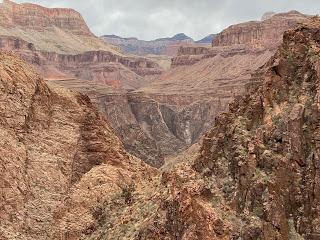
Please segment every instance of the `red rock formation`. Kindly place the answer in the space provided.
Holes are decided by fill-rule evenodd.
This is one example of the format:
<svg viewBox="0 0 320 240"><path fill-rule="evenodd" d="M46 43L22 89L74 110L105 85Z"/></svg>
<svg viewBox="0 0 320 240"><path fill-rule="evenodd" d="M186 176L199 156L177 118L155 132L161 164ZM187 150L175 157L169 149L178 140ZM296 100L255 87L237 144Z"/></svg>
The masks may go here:
<svg viewBox="0 0 320 240"><path fill-rule="evenodd" d="M80 13L72 9L67 9L57 8L53 9L47 8L34 4L27 3L21 4L17 4L13 2L8 0L4 0L0 7L0 25L9 28L13 28L18 26L26 28L34 29L38 31L42 31L46 30L53 31L53 26L57 27L65 31L73 34L80 35L93 36L87 25L83 19Z"/></svg>
<svg viewBox="0 0 320 240"><path fill-rule="evenodd" d="M171 67L184 66L188 65L192 65L198 62L202 59L208 56L207 54L210 52L210 48L199 46L181 46L178 51L178 53L176 57L172 59L172 62Z"/></svg>
<svg viewBox="0 0 320 240"><path fill-rule="evenodd" d="M90 80L97 82L106 84L110 86L121 87L130 90L136 89L148 83L162 73L162 68L156 63L145 58L131 57L120 55L107 51L90 51L75 55L65 54L61 54L53 52L41 51L36 50L35 45L27 42L19 38L7 36L0 36L0 48L13 51L20 55L23 59L29 62L43 77L48 78L51 76L55 76L55 78L72 78L76 77L81 79Z"/></svg>
<svg viewBox="0 0 320 240"><path fill-rule="evenodd" d="M259 48L251 48L252 44L248 44L249 48L242 44L227 46L218 46L210 48L192 47L181 48L179 54L172 62L172 68L167 71L154 82L146 87L162 71L150 61L139 58L129 58L115 51L100 51L89 49L71 54L70 46L81 46L76 44L61 44L61 50L49 50L57 44L49 43L45 44L39 40L32 42L37 50L35 52L30 41L24 43L19 40L3 40L3 45L9 48L16 47L16 52L29 62L44 76L54 76L59 79L79 78L118 87L130 91L145 85L135 93L123 94L120 101L125 106L118 106L113 96L109 97L101 96L100 92L92 95L97 103L101 111L108 115L117 133L130 151L153 165L158 167L164 162L162 156L176 154L190 145L198 141L209 128L213 125L215 117L219 112L227 108L227 104L230 99L242 92L254 69L262 66L273 53L277 40L273 44L256 41L255 35L250 32L247 38L258 44ZM286 14L279 14L264 22L254 23L267 34L273 34L267 21L280 25L278 32L283 31L282 26L291 21L298 21L305 16L293 12ZM235 27L235 32L241 32L245 34L244 25L250 27L252 23L246 23ZM156 160L147 157L148 148L159 160L159 165ZM122 127L123 119L131 116L136 118L133 122L129 121ZM122 134L134 125L135 130L128 135ZM87 88L93 86L89 84L82 84L83 92L88 92ZM97 41L95 37L88 37L84 42ZM137 142L132 141L133 135L142 140ZM63 39L61 35L54 33L55 39ZM143 150L136 151L136 146L142 146ZM28 30L28 39L33 30ZM38 49L38 46L49 49ZM72 88L72 80L68 87ZM5 32L13 30L7 28ZM36 32L35 37L41 32ZM77 36L73 34L72 39Z"/></svg>
<svg viewBox="0 0 320 240"><path fill-rule="evenodd" d="M189 40L185 40L183 41L175 41L166 45L164 49L162 50L161 54L163 55L172 56L176 56L179 49L182 46L188 45L193 43L193 41Z"/></svg>
<svg viewBox="0 0 320 240"><path fill-rule="evenodd" d="M256 71L246 85L246 93L230 102L228 111L217 116L214 128L207 133L198 152L188 151L180 158L179 162L164 166L161 173L152 178L157 172L125 153L120 142L114 135L106 119L99 114L86 95L54 87L49 88L29 66L9 53L0 53L0 147L0 190L0 237L5 240L18 239L112 239L156 240L167 239L198 240L224 239L320 239L320 172L319 132L320 92L320 45L319 41L320 17L314 17L284 33L283 43L268 62ZM169 109L149 101L149 111L137 113L152 113L147 120L174 122ZM138 101L136 109L141 109Z"/></svg>
<svg viewBox="0 0 320 240"><path fill-rule="evenodd" d="M180 48L177 57L173 58L172 63L172 67L166 71L152 83L138 90L139 93L143 95L167 105L176 113L175 107L185 114L184 120L180 123L182 131L189 132L185 127L190 119L188 116L198 115L194 106L199 105L205 107L199 112L208 114L199 118L205 120L200 130L191 129L192 143L195 143L210 127L217 113L222 110L226 109L228 101L242 92L245 91L244 86L249 80L253 71L263 65L272 55L278 45L282 40L282 35L284 31L298 22L307 19L307 16L293 11L288 13L278 14L269 19L262 22L250 22L232 26L220 33L213 42L214 47L208 48L200 46L185 46ZM206 107L208 102L213 103L216 109ZM264 37L260 39L260 35L256 35L257 31L261 32ZM239 41L235 41L239 34ZM190 121L197 125L197 121Z"/></svg>
<svg viewBox="0 0 320 240"><path fill-rule="evenodd" d="M90 94L103 113L114 114L112 110L107 108L108 102L103 102L107 94L123 94L123 102L126 103L126 94L116 88L132 91L150 82L162 72L162 68L152 60L124 55L118 51L117 47L112 47L102 40L91 34L81 33L75 30L84 29L80 25L86 26L80 14L73 10L67 9L49 9L33 4L16 4L8 1L0 4L0 15L4 20L0 24L0 49L12 50L33 66L42 76L53 80L63 80L58 83L71 81L67 86L72 89L75 78L88 81L88 83L82 82L78 90L91 93L91 89L99 91L106 88L99 85L104 84L114 87L101 94ZM147 162L158 167L163 164L163 157L159 156L159 149L154 139L147 135L136 122L125 125L120 125L119 118L127 117L131 114L124 111L131 108L126 105L120 107L111 97L106 99L111 101L112 109L125 109L118 114L124 114L120 117L112 115L111 122L127 148ZM136 150L136 146L143 141L146 149ZM140 140L136 144L132 139L135 135ZM131 136L122 133L128 132L133 125ZM133 144L133 147L129 148L128 143ZM154 161L153 157L158 159L158 163ZM33 25L38 21L38 26ZM145 153L147 148L150 153ZM97 85L90 83L91 81Z"/></svg>
<svg viewBox="0 0 320 240"><path fill-rule="evenodd" d="M320 201L318 194L320 187L318 180L319 174L316 169L319 164L318 128L319 124L318 112L319 106L319 61L320 51L319 40L320 18L314 17L291 30L286 31L283 38L284 42L265 66L258 71L252 83L247 85L248 93L230 103L230 111L217 117L215 128L206 135L201 150L201 155L195 162L194 167L208 177L213 176L217 182L224 182L231 177L234 185L228 193L230 206L236 210L239 215L243 214L247 224L243 227L242 234L249 239L289 239L293 238L316 239L320 237L319 221L320 213ZM258 215L258 222L254 217Z"/></svg>
<svg viewBox="0 0 320 240"><path fill-rule="evenodd" d="M134 181L144 178L149 179L156 171L126 153L120 141L114 134L106 118L99 114L86 95L54 87L49 88L40 76L36 74L31 67L11 53L0 52L0 73L1 77L0 86L0 140L1 144L0 153L0 239L15 239L18 235L23 239L52 239L58 236L62 239L79 239L81 235L89 233L97 223L90 211L107 199L127 188Z"/></svg>
<svg viewBox="0 0 320 240"><path fill-rule="evenodd" d="M243 44L247 47L245 48L252 51L262 51L268 49L273 49L277 47L282 41L282 36L284 31L290 28L295 26L299 22L305 20L308 16L300 13L296 11L290 11L292 12L277 14L270 18L264 21L255 21L233 25L219 33L213 41L211 46L229 46Z"/></svg>

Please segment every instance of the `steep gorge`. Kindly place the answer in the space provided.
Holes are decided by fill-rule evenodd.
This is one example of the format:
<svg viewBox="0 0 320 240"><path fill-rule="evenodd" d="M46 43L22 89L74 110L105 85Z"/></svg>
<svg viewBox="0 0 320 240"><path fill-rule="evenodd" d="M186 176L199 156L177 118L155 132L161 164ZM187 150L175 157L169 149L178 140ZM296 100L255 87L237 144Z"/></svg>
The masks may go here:
<svg viewBox="0 0 320 240"><path fill-rule="evenodd" d="M113 236L119 236L130 239L177 239L188 240L231 239L284 239L319 239L320 235L319 221L320 217L319 178L319 106L320 72L320 17L314 17L294 28L285 32L284 41L267 63L256 71L246 86L247 92L232 101L228 111L217 116L214 128L207 133L198 152L190 152L182 156L182 161L178 164L162 169L162 173L149 184L143 187L149 191L135 190L132 204L128 205L124 204L116 205L116 201L109 201L102 206L101 212L105 218L101 219L101 228L91 235L96 238L102 237L107 239ZM125 223L126 232L122 231L120 225L115 224L115 228L106 228L110 222L117 223L123 218L132 220ZM117 213L111 217L107 217L111 210Z"/></svg>
<svg viewBox="0 0 320 240"><path fill-rule="evenodd" d="M0 153L0 239L114 239L179 239L186 240L237 239L320 239L319 131L320 47L320 17L314 17L285 32L282 43L264 65L264 60L272 51L258 53L237 45L208 49L181 49L179 58L185 53L186 59L202 58L195 63L179 64L169 71L191 68L189 74L206 61L228 59L230 65L250 53L251 58L248 62L259 59L255 66L262 64L256 71L236 65L234 70L225 81L218 80L219 89L201 87L201 83L183 85L180 90L168 88L170 94L160 94L168 85L166 74L157 80L154 92L148 87L128 93L123 89L72 78L48 80L49 87L31 67L12 53L0 52L0 142L2 147ZM97 110L86 95L60 88L55 84L64 85L90 93L92 100L114 123L128 128L115 130L124 135L127 141L138 139L132 146L139 146L140 141L150 141L145 145L155 149L159 143L166 151L181 151L178 139L186 145L193 141L193 133L202 131L202 124L215 125L202 140L200 150L190 149L179 157L179 161L164 165L159 172L127 153L108 122ZM231 101L227 112L218 114L217 109L226 109L230 98L243 90L243 94ZM144 130L142 136L140 130L135 131L131 124ZM32 49L32 45L21 42L22 45ZM212 73L207 69L210 77L220 72ZM253 71L252 78L246 77ZM190 94L198 88L197 94Z"/></svg>
<svg viewBox="0 0 320 240"><path fill-rule="evenodd" d="M166 158L177 154L201 139L206 132L213 126L215 117L218 113L227 109L228 101L245 90L245 85L249 80L253 71L264 64L272 55L282 40L281 34L288 28L292 27L298 22L305 20L308 16L293 11L285 14L278 14L267 20L240 24L225 30L216 36L218 44L213 43L213 47L194 46L180 47L177 57L173 58L171 68L164 72L151 83L144 86L135 91L127 93L108 94L108 96L98 99L100 111L105 113L119 137L129 151L153 166L158 167L162 166ZM247 38L254 44L221 42L221 36L228 35L246 34L247 30L253 26L263 33L263 38L257 37L253 34L249 34ZM95 94L91 94L83 87L83 91L94 97ZM69 87L72 88L72 82Z"/></svg>
<svg viewBox="0 0 320 240"><path fill-rule="evenodd" d="M280 44L282 31L309 17L294 11L283 14L278 14L263 21L245 23L233 26L218 34L213 43L213 47L191 46L179 48L178 56L173 58L171 68L165 71L156 63L148 59L123 55L116 49L89 33L75 32L75 28L86 29L86 25L79 14L71 10L57 9L48 9L32 4L17 4L7 1L0 5L1 13L5 19L12 19L12 11L25 21L15 22L13 18L11 26L1 25L4 35L0 36L1 49L12 50L33 66L48 82L88 94L101 113L107 117L116 133L128 151L154 167L161 167L167 158L178 154L201 139L206 132L213 126L215 117L220 112L226 110L230 99L244 91L244 87L250 78L252 72L266 62L274 52L277 45ZM29 24L25 26L24 22L30 22L30 10L38 12L37 16L45 24L43 33ZM35 37L43 34L56 38L60 41L40 41ZM249 42L234 42L227 39L236 39L238 35ZM71 42L67 39L78 39L82 44ZM53 20L66 18L71 19L75 18L78 20ZM24 34L20 31L23 26L27 28ZM70 48L75 45L80 47L75 50ZM72 22L78 22L73 27ZM58 44L63 47L57 49ZM252 33L247 32L252 28Z"/></svg>

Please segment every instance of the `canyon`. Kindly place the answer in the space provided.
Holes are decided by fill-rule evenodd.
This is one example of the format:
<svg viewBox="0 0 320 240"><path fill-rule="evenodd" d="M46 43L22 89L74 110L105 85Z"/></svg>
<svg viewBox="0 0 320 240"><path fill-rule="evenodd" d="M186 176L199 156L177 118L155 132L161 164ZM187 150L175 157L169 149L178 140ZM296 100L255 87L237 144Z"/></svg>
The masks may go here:
<svg viewBox="0 0 320 240"><path fill-rule="evenodd" d="M21 13L20 19L28 19L30 15L28 9L39 12L38 17L42 19L44 31L50 31L50 34L41 32L31 24L25 26L26 20L13 23L15 27L2 25L3 31L0 37L1 49L12 50L33 66L35 70L45 78L47 83L82 92L88 95L99 111L107 117L112 127L128 152L154 167L160 168L168 159L181 153L193 144L197 143L214 124L216 116L222 111L226 110L231 99L244 91L253 71L261 66L271 57L282 40L282 35L285 30L306 19L308 16L295 11L272 16L263 21L248 22L232 26L218 34L213 41L211 47L200 45L189 45L179 48L177 56L172 59L170 68L166 70L159 63L159 59L128 56L120 52L118 47L113 47L101 39L93 35L87 28L80 14L72 10L54 9L47 9L37 5L19 4L7 1L0 5L1 12L4 17L9 19L14 11ZM66 47L55 49L56 45L52 41L41 42L30 37L45 34L58 39L85 39L85 51L78 48L77 52ZM22 26L29 28L23 35L21 32ZM177 40L186 39L184 35L176 36ZM61 37L61 32L71 37ZM80 32L76 31L77 27L83 30ZM71 43L60 43L69 46ZM66 17L71 19L65 22Z"/></svg>
<svg viewBox="0 0 320 240"><path fill-rule="evenodd" d="M120 198L116 197L105 203L98 210L97 218L101 223L101 227L90 236L94 238L110 239L114 236L125 239L179 239L188 240L233 239L320 239L319 218L319 174L317 170L319 163L318 145L319 131L319 98L320 44L319 39L320 17L313 17L284 33L283 42L267 62L253 73L253 76L246 85L246 92L229 103L229 110L218 115L214 126L205 136L198 151L192 150L181 156L180 162L163 168L161 172L151 183L135 189L132 202L128 205Z"/></svg>
<svg viewBox="0 0 320 240"><path fill-rule="evenodd" d="M57 79L47 84L27 63L11 52L0 51L0 142L2 147L0 153L0 237L5 240L18 239L59 239L63 240L86 239L127 239L138 240L156 239L206 240L217 239L280 239L308 239L315 240L320 238L319 132L320 92L320 18L316 16L306 19L296 12L287 13L303 17L303 21L284 31L282 44L275 48L269 59L252 72L252 76L245 80L244 92L230 100L226 111L217 114L213 125L200 142L167 163L159 170L149 166L127 152L108 121L91 102L87 95L60 87L55 81L59 80L61 85L73 82L74 88L82 89L85 80L73 79ZM168 119L170 115L164 104L169 102L179 108L194 100L189 98L172 98L153 95L163 105L155 106L164 112L163 118ZM247 41L247 51L263 48L264 41L259 42L243 37L235 38L225 31L220 36L227 36L228 42L236 40L234 48L239 49L237 41ZM98 85L91 81L89 90L96 94L111 90L110 85ZM211 49L180 49L180 57L187 53L207 54L217 48ZM130 102L142 94L133 91ZM153 108L149 102L144 101L151 113ZM137 109L142 107L140 100L135 102ZM288 20L288 16L281 14L280 18ZM187 131L184 139L191 139ZM212 44L223 44L220 40ZM276 15L262 22L274 19Z"/></svg>

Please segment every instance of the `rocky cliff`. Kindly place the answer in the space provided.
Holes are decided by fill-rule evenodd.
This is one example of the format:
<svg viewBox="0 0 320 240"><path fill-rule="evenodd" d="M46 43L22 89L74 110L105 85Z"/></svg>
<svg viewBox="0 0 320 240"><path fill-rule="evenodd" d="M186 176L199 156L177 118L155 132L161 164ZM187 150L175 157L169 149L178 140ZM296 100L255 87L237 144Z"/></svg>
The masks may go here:
<svg viewBox="0 0 320 240"><path fill-rule="evenodd" d="M85 87L76 89L89 94L102 112L108 116L117 134L121 139L127 150L153 166L158 167L164 164L165 159L182 151L192 144L196 143L213 125L215 117L218 113L226 109L230 99L244 91L245 85L249 80L253 71L261 66L273 55L277 42L273 47L264 51L255 51L247 49L244 44L211 47L197 46L187 46L179 48L178 55L172 61L172 67L165 72L152 83L132 93L108 94L102 97L85 89L92 87ZM287 21L284 14L280 14L278 21ZM67 87L73 89L72 82L69 83ZM291 19L291 13L288 13L287 17ZM300 21L300 17L296 21Z"/></svg>
<svg viewBox="0 0 320 240"><path fill-rule="evenodd" d="M231 102L229 111L217 116L214 128L206 134L198 153L190 151L180 157L180 163L170 167L166 166L162 169L162 173L150 184L144 185L143 189L138 189L134 192L131 206L115 199L100 206L98 217L101 222L100 228L91 235L95 238L110 238L114 235L124 239L175 239L192 240L227 239L315 239L320 239L319 217L320 209L319 189L319 115L319 104L320 44L319 40L320 18L315 17L285 33L283 43L268 62L256 71L247 86L244 94Z"/></svg>
<svg viewBox="0 0 320 240"><path fill-rule="evenodd" d="M82 35L93 36L86 23L83 19L80 13L72 9L63 9L59 8L51 9L39 6L39 5L27 3L21 4L17 4L13 2L8 0L4 0L0 7L0 25L10 28L20 27L34 29L38 31L46 31L44 30L54 31L54 27L59 28L67 32L78 35Z"/></svg>
<svg viewBox="0 0 320 240"><path fill-rule="evenodd" d="M254 51L262 51L266 49L274 48L279 45L282 41L282 35L285 30L294 26L297 22L305 20L307 16L296 11L292 11L287 13L281 14L277 14L260 22L261 21L254 21L231 26L220 33L216 37L212 42L212 46L227 46L243 44L246 46L246 49Z"/></svg>
<svg viewBox="0 0 320 240"><path fill-rule="evenodd" d="M81 14L72 9L53 9L47 8L34 4L25 3L23 4L17 4L8 0L4 0L0 5L0 35L17 37L34 44L37 50L41 50L67 54L75 54L93 50L101 50L110 51L114 53L119 52L118 48L107 44L103 41L92 34L82 17Z"/></svg>
<svg viewBox="0 0 320 240"><path fill-rule="evenodd" d="M33 4L17 4L10 1L4 1L0 6L0 35L1 49L11 50L14 51L27 61L34 66L37 71L44 77L49 78L72 78L76 77L81 79L90 80L129 90L136 89L151 81L162 72L162 68L157 65L154 61L146 59L126 56L121 53L118 48L109 44L93 35L87 26L80 13L72 9L52 9Z"/></svg>
<svg viewBox="0 0 320 240"><path fill-rule="evenodd" d="M8 0L0 4L0 11L4 19L0 24L0 48L13 51L34 67L37 72L47 79L57 82L72 89L76 88L82 92L88 93L101 112L111 115L111 123L127 149L147 162L159 167L163 162L163 157L159 157L159 149L155 141L143 131L136 121L130 120L130 113L126 114L127 104L126 91L132 91L150 82L164 70L155 61L141 57L127 56L119 52L117 48L110 45L90 33L76 33L75 29L85 29L79 25L86 26L80 14L73 10L67 9L50 9L32 4L16 4ZM122 117L112 115L116 113L106 107L110 105L124 110ZM122 100L121 107L112 97L120 93ZM119 118L128 118L130 125L123 125ZM137 148L143 141L145 148ZM82 82L74 87L74 81ZM139 135L139 141L131 140ZM98 89L96 93L90 89ZM124 133L131 132L131 136ZM128 143L133 145L130 149ZM107 89L105 93L100 92ZM33 24L39 22L37 26Z"/></svg>
<svg viewBox="0 0 320 240"><path fill-rule="evenodd" d="M273 46L270 41L262 48L248 48L246 44L221 43L224 46L215 46L210 48L202 46L189 46L180 48L178 56L172 60L172 67L160 76L161 68L149 60L136 57L132 58L115 51L93 50L73 54L50 51L51 43L44 46L50 50L38 50L39 42L28 41L24 39L25 35L20 34L21 38L5 35L0 42L4 48L13 50L34 66L36 70L48 79L69 88L74 89L73 83L78 82L77 90L87 93L99 109L103 113L109 118L112 126L128 151L153 166L160 167L169 156L178 154L192 144L196 143L213 125L216 115L227 108L230 99L244 91L244 87L254 70L262 65L272 56L278 43L274 41ZM275 25L284 26L289 20L292 25L297 15L296 23L308 17L300 14L290 12L285 14L278 14L269 19L262 22L254 23L267 34L275 34L267 29L271 26L265 23L270 20ZM243 32L245 24L250 29L251 23L235 25L235 32ZM106 84L115 88L109 88L103 95L101 84ZM276 31L280 42L283 28L279 27ZM90 83L80 82L82 80L92 80L97 84L96 88ZM179 35L174 39L178 41L185 39L185 35ZM26 36L30 36L33 30L28 30ZM250 33L247 38L255 37ZM66 39L58 35L53 34L61 39ZM12 31L6 27L6 31ZM71 37L77 37L74 33ZM119 88L126 91L118 91Z"/></svg>
<svg viewBox="0 0 320 240"><path fill-rule="evenodd" d="M217 117L215 128L206 135L201 150L201 156L196 160L194 167L205 175L213 178L218 182L227 182L230 177L230 189L225 193L225 197L236 211L238 215L243 215L246 223L241 231L245 239L314 239L320 238L319 219L320 209L318 173L319 157L318 135L319 127L319 75L320 71L319 50L319 39L320 17L313 18L291 30L286 31L283 38L284 42L264 67L260 69L247 87L247 93L230 104L230 111Z"/></svg>
<svg viewBox="0 0 320 240"><path fill-rule="evenodd" d="M99 224L93 213L93 209L116 194L122 195L132 184L140 179L149 179L157 172L125 152L121 143L114 133L108 121L97 110L86 95L76 92L72 92L52 86L48 87L40 76L36 74L30 66L11 53L0 52L0 73L1 77L0 86L0 132L1 138L0 159L0 239L79 239L83 236L89 235Z"/></svg>
<svg viewBox="0 0 320 240"><path fill-rule="evenodd" d="M176 35L171 38L162 38L150 41L146 41L135 38L122 38L118 36L112 35L105 35L100 37L110 44L120 47L122 51L126 53L135 55L144 56L149 54L158 55L175 56L180 46L186 45L194 43L194 40L182 33Z"/></svg>
<svg viewBox="0 0 320 240"><path fill-rule="evenodd" d="M319 132L320 56L320 17L314 17L285 32L283 42L268 61L254 72L245 85L245 92L230 102L228 111L217 115L214 126L206 135L198 148L194 146L172 162L164 166L160 173L127 154L105 118L99 114L86 95L47 85L27 64L10 53L1 52L0 57L0 164L0 235L1 239L117 239L178 239L187 240L236 239L284 239L308 239L315 240L320 238ZM188 100L188 94L184 99L157 95L158 101L153 104L167 122L173 121L169 110L156 104L161 101L173 103L180 110ZM151 103L146 103L147 112L156 112ZM145 122L157 120L156 115L149 115L150 119L142 118ZM134 101L136 93L132 93L130 101ZM135 109L140 109L139 100Z"/></svg>
<svg viewBox="0 0 320 240"><path fill-rule="evenodd" d="M133 57L129 57L112 53L108 51L89 51L79 54L74 55L36 50L35 44L24 41L20 38L5 36L0 36L0 49L11 50L18 54L25 60L29 62L37 71L41 75L46 78L77 78L101 83L119 88L130 90L134 90L148 83L161 74L163 70L158 64L153 61L143 58Z"/></svg>

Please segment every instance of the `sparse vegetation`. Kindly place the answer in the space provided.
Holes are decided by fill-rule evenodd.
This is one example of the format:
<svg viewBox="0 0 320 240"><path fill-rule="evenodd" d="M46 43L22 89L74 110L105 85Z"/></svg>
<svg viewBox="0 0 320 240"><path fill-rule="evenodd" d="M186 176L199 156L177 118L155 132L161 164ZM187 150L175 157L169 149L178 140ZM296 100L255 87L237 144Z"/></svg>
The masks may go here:
<svg viewBox="0 0 320 240"><path fill-rule="evenodd" d="M287 153L286 156L287 159L291 160L292 158L292 154L291 153Z"/></svg>
<svg viewBox="0 0 320 240"><path fill-rule="evenodd" d="M133 193L135 189L134 183L133 183L128 187L123 189L122 196L124 197L125 201L125 203L130 205L131 203L132 205L133 199L132 193Z"/></svg>
<svg viewBox="0 0 320 240"><path fill-rule="evenodd" d="M184 182L184 178L180 176L178 176L178 180L180 185L182 185Z"/></svg>
<svg viewBox="0 0 320 240"><path fill-rule="evenodd" d="M282 116L279 114L275 116L274 118L274 122L277 126L279 124Z"/></svg>
<svg viewBox="0 0 320 240"><path fill-rule="evenodd" d="M317 61L319 58L318 54L313 50L312 51L311 50L309 54L312 61L313 62Z"/></svg>
<svg viewBox="0 0 320 240"><path fill-rule="evenodd" d="M278 105L282 103L284 101L284 97L282 93L280 92L277 93L275 99L276 97L276 101Z"/></svg>
<svg viewBox="0 0 320 240"><path fill-rule="evenodd" d="M253 208L252 214L255 216L257 216L261 218L263 217L263 207L257 206Z"/></svg>

